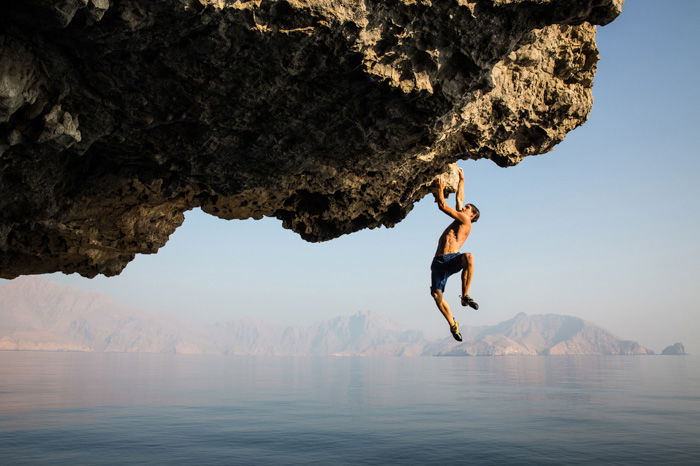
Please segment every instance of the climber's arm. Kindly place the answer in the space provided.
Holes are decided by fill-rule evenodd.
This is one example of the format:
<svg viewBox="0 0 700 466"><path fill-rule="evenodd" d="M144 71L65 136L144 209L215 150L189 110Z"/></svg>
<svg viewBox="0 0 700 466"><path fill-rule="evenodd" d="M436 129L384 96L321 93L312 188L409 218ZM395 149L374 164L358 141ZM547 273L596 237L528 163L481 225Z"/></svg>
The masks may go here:
<svg viewBox="0 0 700 466"><path fill-rule="evenodd" d="M460 212L447 205L444 195L444 184L441 177L438 177L437 182L437 186L436 201L440 210L449 216L464 223L467 219L467 216Z"/></svg>
<svg viewBox="0 0 700 466"><path fill-rule="evenodd" d="M459 178L457 191L456 194L456 204L455 209L458 211L462 211L464 204L464 175L463 170L459 167L458 172Z"/></svg>

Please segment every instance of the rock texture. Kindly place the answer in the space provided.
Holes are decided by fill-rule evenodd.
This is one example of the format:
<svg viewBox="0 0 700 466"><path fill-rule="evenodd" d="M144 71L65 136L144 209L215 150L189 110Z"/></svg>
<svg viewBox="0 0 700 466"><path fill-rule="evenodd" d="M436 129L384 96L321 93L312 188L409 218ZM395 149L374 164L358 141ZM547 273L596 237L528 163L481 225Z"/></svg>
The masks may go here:
<svg viewBox="0 0 700 466"><path fill-rule="evenodd" d="M575 317L551 314L528 316L522 313L509 320L493 326L462 327L463 343L458 344L449 336L437 341L428 341L420 331L404 329L383 316L368 311L334 318L308 326L285 326L263 321L242 320L206 325L183 321L164 313L158 315L124 308L106 297L95 293L84 293L35 277L20 277L0 287L0 350L32 350L65 351L257 355L418 356L591 355L646 355L654 352L633 341L620 340L601 328Z"/></svg>
<svg viewBox="0 0 700 466"><path fill-rule="evenodd" d="M57 271L76 272L86 276L118 274L136 253L155 253L182 222L184 211L197 207L225 219L276 217L308 241L326 240L364 228L395 225L429 192L432 180L458 159L487 158L502 166L514 165L526 156L545 153L585 120L592 105L591 90L598 55L594 26L609 23L619 14L623 0L460 0L433 2L426 0L148 0L11 0L0 5L0 277Z"/></svg>

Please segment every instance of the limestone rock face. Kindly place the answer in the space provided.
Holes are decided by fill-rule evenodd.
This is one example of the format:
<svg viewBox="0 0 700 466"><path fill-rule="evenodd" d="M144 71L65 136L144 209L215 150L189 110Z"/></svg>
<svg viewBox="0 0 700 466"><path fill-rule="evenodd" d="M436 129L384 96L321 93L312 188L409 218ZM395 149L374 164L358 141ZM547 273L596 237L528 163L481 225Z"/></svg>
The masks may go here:
<svg viewBox="0 0 700 466"><path fill-rule="evenodd" d="M430 192L432 181L459 159L489 158L502 167L517 164L523 157L548 151L585 120L592 105L591 88L598 56L594 29L619 15L623 0L334 0L60 0L11 0L0 5L0 277L57 271L76 272L86 276L118 274L136 253L155 253L184 219L183 211L197 207L224 219L276 217L308 241L322 241L365 228L394 225L405 217L415 202Z"/></svg>

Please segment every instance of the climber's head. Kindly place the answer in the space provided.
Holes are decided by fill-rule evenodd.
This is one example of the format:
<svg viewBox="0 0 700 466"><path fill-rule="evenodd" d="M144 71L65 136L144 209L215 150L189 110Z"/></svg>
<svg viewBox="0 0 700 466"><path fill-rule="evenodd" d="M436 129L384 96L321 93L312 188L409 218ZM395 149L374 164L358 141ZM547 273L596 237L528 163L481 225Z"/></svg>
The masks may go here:
<svg viewBox="0 0 700 466"><path fill-rule="evenodd" d="M469 203L464 207L463 211L471 215L471 222L473 223L477 222L480 216L480 212L478 208L473 204Z"/></svg>

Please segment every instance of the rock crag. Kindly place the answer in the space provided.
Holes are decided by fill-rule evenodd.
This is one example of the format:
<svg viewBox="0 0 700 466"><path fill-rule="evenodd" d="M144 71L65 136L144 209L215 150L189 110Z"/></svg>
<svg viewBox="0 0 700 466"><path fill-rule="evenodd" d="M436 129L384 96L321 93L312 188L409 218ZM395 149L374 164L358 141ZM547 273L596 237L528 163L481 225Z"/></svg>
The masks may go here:
<svg viewBox="0 0 700 466"><path fill-rule="evenodd" d="M547 152L586 119L592 104L591 90L598 57L594 29L615 19L624 0L460 0L436 2L425 0L153 0L146 2L131 0L11 0L0 5L0 277L61 271L89 276L118 274L137 253L155 253L184 219L183 212L196 207L226 220L273 216L308 241L323 241L361 229L395 225L405 217L415 202L430 192L430 183L459 159L489 158L502 167L517 164L523 157Z"/></svg>

